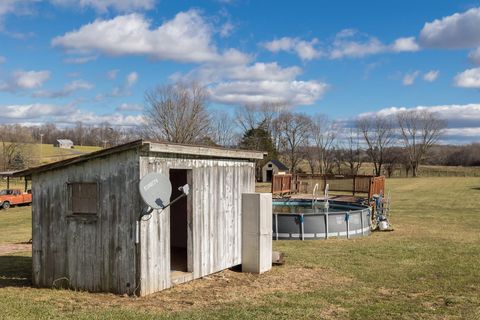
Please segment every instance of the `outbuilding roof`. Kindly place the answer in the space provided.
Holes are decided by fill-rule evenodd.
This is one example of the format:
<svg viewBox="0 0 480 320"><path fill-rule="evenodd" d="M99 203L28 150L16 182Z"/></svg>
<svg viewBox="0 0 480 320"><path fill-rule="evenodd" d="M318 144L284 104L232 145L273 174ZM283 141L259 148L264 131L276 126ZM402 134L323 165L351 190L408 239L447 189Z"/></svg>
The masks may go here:
<svg viewBox="0 0 480 320"><path fill-rule="evenodd" d="M184 155L205 156L205 157L218 158L240 159L253 160L262 159L268 153L260 151L229 149L224 148L171 143L161 143L142 140L137 140L128 143L90 153L76 157L51 163L44 165L14 172L11 176L28 176L32 174L46 171L97 158L106 156L131 149L140 148L144 151L158 153L164 153Z"/></svg>
<svg viewBox="0 0 480 320"><path fill-rule="evenodd" d="M69 139L56 139L57 142L61 144L72 144L73 146L73 142Z"/></svg>
<svg viewBox="0 0 480 320"><path fill-rule="evenodd" d="M271 164L272 163L280 170L288 171L290 169L287 166L278 160L274 159L270 160Z"/></svg>

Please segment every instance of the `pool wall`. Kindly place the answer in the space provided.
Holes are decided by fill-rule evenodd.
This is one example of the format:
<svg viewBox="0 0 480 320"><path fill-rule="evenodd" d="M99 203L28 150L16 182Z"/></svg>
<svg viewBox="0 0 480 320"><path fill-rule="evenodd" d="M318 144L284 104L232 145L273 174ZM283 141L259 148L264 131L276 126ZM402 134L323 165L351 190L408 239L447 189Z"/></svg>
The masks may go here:
<svg viewBox="0 0 480 320"><path fill-rule="evenodd" d="M326 213L322 212L312 213L273 213L273 239L278 240L295 240L324 239L332 237L347 238L352 238L365 236L370 234L371 215L371 211L369 207L356 204L342 203L331 201L329 207L342 210ZM305 204L307 201L282 202L276 201L273 203L275 209L275 204L290 205L294 206L301 203Z"/></svg>

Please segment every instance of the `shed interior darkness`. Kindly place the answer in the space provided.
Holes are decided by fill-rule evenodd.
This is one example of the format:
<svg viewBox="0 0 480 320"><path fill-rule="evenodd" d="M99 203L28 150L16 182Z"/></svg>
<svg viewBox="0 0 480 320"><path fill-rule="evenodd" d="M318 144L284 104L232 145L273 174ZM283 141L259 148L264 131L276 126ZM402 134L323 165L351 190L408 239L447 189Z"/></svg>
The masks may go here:
<svg viewBox="0 0 480 320"><path fill-rule="evenodd" d="M190 272L194 270L188 270L188 228L188 204L187 197L183 197L171 205L170 210L170 238L171 260L171 271ZM172 186L172 190L171 201L182 195L182 191L179 191L178 188L188 183L187 174L188 170L180 169L170 169L170 179Z"/></svg>

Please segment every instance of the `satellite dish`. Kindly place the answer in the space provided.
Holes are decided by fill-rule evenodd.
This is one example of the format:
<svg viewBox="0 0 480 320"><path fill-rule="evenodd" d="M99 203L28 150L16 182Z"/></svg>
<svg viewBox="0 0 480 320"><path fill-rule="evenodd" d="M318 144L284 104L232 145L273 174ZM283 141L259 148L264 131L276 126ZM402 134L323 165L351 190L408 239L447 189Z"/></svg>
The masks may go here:
<svg viewBox="0 0 480 320"><path fill-rule="evenodd" d="M172 187L170 181L168 177L159 173L151 172L144 176L141 180L139 184L139 188L141 196L145 202L153 209L163 209L169 205L172 191Z"/></svg>

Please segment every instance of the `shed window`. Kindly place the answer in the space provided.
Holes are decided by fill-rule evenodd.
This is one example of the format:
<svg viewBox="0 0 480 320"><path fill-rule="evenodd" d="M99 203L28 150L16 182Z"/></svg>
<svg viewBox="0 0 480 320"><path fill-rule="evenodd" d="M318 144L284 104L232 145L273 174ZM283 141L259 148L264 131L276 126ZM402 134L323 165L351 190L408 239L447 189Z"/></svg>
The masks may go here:
<svg viewBox="0 0 480 320"><path fill-rule="evenodd" d="M272 166L272 164L268 164L268 167L271 168Z"/></svg>
<svg viewBox="0 0 480 320"><path fill-rule="evenodd" d="M75 215L76 214L89 214L93 215L97 214L97 198L98 190L97 183L68 183L69 206L70 212Z"/></svg>

